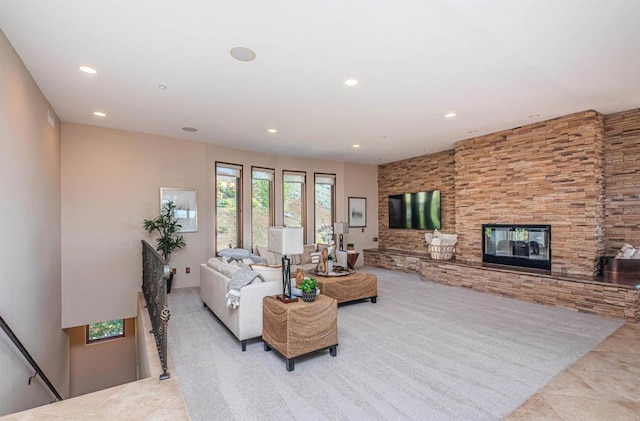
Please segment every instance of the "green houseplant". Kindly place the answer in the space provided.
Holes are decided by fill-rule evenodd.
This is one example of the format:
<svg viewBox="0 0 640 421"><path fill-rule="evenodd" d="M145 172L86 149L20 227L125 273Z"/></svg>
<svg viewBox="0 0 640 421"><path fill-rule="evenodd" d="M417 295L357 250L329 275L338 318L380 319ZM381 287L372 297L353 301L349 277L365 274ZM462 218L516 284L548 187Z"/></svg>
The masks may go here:
<svg viewBox="0 0 640 421"><path fill-rule="evenodd" d="M305 302L313 302L316 300L317 290L317 283L315 278L305 278L300 285L300 289L302 292L302 297Z"/></svg>
<svg viewBox="0 0 640 421"><path fill-rule="evenodd" d="M143 226L145 230L150 233L157 231L159 235L157 239L157 251L161 253L164 259L168 262L172 253L176 250L185 247L186 245L183 235L179 234L181 227L174 213L176 206L174 202L170 201L162 206L162 210L160 215L153 219L145 219ZM167 281L167 292L170 292L173 275L172 271L170 277Z"/></svg>

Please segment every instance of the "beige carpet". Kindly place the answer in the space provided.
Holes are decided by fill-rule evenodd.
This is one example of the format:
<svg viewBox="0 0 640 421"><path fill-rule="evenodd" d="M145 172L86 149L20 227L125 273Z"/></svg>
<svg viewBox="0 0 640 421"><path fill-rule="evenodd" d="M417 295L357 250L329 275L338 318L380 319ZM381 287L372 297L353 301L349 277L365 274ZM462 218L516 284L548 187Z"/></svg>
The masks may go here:
<svg viewBox="0 0 640 421"><path fill-rule="evenodd" d="M621 325L622 321L568 311L421 281L418 275L367 268L378 276L379 303L361 302L340 306L338 311L339 341L337 357L332 358L326 350L295 361L295 371L286 372L284 359L274 352L264 352L261 340L250 341L244 354L235 337L202 305L198 288L174 289L168 298L172 315L169 325L169 348L192 419L199 420L499 420L522 403L558 373L577 360Z"/></svg>

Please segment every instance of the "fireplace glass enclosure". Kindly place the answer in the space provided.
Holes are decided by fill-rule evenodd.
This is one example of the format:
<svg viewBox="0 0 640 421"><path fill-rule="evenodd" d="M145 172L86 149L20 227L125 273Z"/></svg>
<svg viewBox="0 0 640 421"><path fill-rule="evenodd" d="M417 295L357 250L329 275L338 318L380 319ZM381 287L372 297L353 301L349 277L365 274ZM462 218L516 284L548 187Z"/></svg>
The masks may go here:
<svg viewBox="0 0 640 421"><path fill-rule="evenodd" d="M482 231L483 263L496 264L551 271L551 225L517 225L495 224L483 224Z"/></svg>

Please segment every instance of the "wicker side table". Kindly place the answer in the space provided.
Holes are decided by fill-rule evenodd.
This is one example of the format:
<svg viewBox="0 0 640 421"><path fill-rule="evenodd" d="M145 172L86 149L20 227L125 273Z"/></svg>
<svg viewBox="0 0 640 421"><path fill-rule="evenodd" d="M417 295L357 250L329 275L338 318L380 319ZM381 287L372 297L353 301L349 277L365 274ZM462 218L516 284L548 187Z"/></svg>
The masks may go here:
<svg viewBox="0 0 640 421"><path fill-rule="evenodd" d="M305 354L328 348L331 356L335 357L337 353L338 338L337 333L337 301L324 295L319 295L315 302L308 303L301 300L297 302L285 304L278 300L273 296L263 297L263 331L264 351L276 350L286 358L286 368L288 372L294 370L294 359Z"/></svg>

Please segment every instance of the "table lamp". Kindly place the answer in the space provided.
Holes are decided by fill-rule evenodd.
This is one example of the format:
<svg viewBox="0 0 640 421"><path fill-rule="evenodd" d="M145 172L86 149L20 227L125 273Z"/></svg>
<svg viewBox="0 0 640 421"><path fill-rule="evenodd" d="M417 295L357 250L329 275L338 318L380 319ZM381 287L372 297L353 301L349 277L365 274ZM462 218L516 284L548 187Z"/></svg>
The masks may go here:
<svg viewBox="0 0 640 421"><path fill-rule="evenodd" d="M343 252L343 234L345 234L349 233L349 228L347 223L343 222L337 222L335 223L334 224L334 234L338 234L339 236L339 250Z"/></svg>
<svg viewBox="0 0 640 421"><path fill-rule="evenodd" d="M300 227L277 227L273 226L268 228L268 237L267 250L282 255L283 292L281 297L279 294L276 298L285 303L298 301L298 298L291 298L291 288L290 259L286 255L303 254L303 229Z"/></svg>

